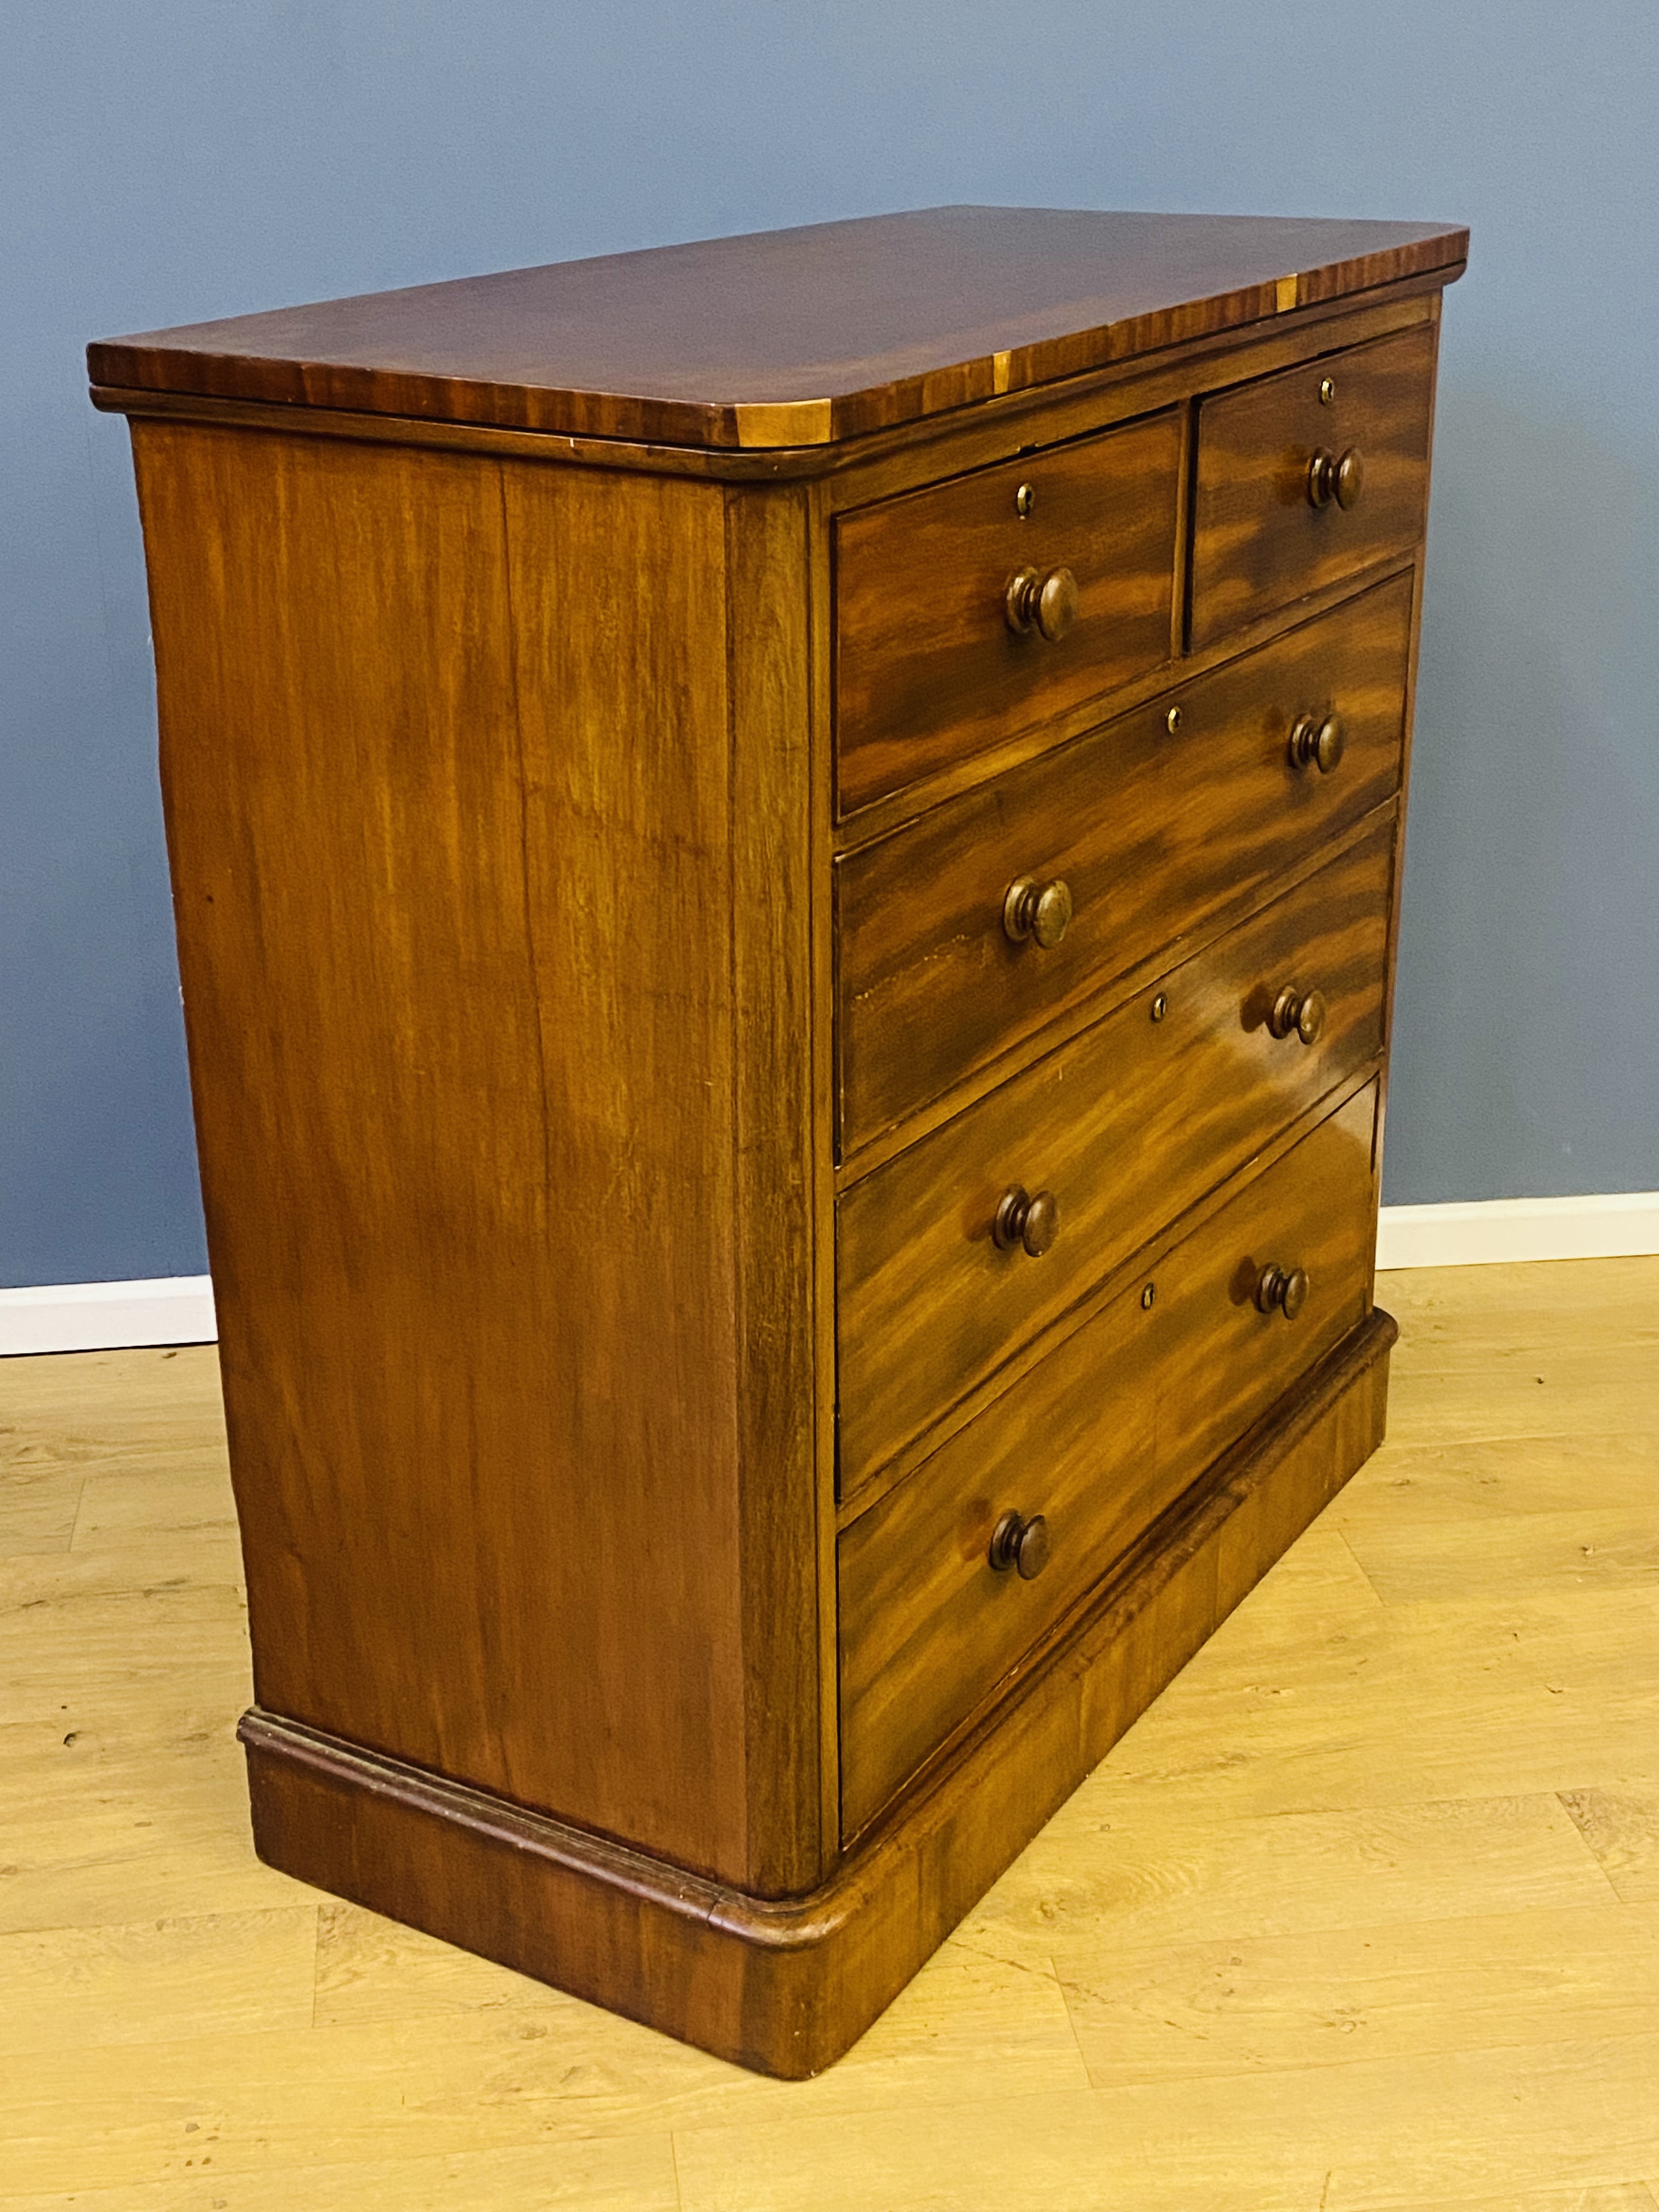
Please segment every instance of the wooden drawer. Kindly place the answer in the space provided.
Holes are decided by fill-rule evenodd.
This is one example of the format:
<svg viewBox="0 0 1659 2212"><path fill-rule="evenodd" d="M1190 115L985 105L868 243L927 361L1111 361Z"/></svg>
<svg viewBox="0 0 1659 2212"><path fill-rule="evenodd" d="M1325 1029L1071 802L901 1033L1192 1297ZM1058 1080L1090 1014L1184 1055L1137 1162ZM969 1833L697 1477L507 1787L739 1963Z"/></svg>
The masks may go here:
<svg viewBox="0 0 1659 2212"><path fill-rule="evenodd" d="M835 526L836 790L842 815L1159 666L1171 656L1182 435L1179 410L842 515ZM1017 635L1007 617L1008 585L1020 571L1042 578L1067 568L1077 582L1076 612L1066 634L1052 643L1036 625ZM1029 488L1029 514L1021 515L1020 488Z"/></svg>
<svg viewBox="0 0 1659 2212"><path fill-rule="evenodd" d="M847 1192L837 1208L839 1465L843 1495L1076 1303L1152 1235L1240 1166L1289 1122L1380 1053L1395 825L1393 811L1344 856ZM1015 1188L1048 1196L1058 1208L1059 1234L1040 1257L994 1239L999 1206ZM1312 1043L1274 1033L1274 1005L1285 988L1322 994L1325 1017Z"/></svg>
<svg viewBox="0 0 1659 2212"><path fill-rule="evenodd" d="M1155 1302L1146 1308L1139 1285L1105 1310L842 1533L839 1550L842 1835L859 1832L920 1763L1001 1681L1208 1465L1364 1318L1370 1301L1375 1086L1367 1087L1166 1256L1154 1273ZM1045 1519L1051 1557L1037 1579L991 1569L988 1548L999 1518L1007 1510ZM1255 1288L1267 1266L1305 1268L1310 1287L1297 1318L1257 1310Z"/></svg>
<svg viewBox="0 0 1659 2212"><path fill-rule="evenodd" d="M1401 574L1249 654L943 807L908 829L843 857L836 868L840 954L837 1033L842 1151L847 1153L1232 902L1243 900L1386 800L1400 781L1412 581ZM1053 948L1009 938L1003 916L1008 888L1019 878L1065 881L1074 904L1070 928ZM1291 763L1292 726L1335 708L1346 737L1344 753L1329 773ZM1180 708L1179 728L1166 726L1171 702Z"/></svg>
<svg viewBox="0 0 1659 2212"><path fill-rule="evenodd" d="M1424 529L1436 340L1427 324L1255 381L1201 403L1199 412L1190 629L1194 649L1416 541ZM1316 454L1335 462L1355 453L1363 459L1363 480L1352 506L1342 505L1347 489L1315 503L1310 479Z"/></svg>

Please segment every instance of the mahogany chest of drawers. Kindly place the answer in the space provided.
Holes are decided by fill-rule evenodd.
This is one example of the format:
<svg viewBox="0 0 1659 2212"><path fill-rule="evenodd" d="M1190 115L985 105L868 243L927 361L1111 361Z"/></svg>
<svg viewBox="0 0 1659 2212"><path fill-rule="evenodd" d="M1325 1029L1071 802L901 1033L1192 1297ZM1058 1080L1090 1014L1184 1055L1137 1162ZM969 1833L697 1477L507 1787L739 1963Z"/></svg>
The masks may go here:
<svg viewBox="0 0 1659 2212"><path fill-rule="evenodd" d="M169 842L234 1474L246 1559L257 1705L243 1721L258 1849L280 1868L759 2069L805 2075L843 2050L1381 1437L1390 1323L1371 1304L1376 1206L1440 293L1462 270L1467 234L1427 227L951 209L559 265L111 342L90 349L96 404L131 416L150 577Z"/></svg>

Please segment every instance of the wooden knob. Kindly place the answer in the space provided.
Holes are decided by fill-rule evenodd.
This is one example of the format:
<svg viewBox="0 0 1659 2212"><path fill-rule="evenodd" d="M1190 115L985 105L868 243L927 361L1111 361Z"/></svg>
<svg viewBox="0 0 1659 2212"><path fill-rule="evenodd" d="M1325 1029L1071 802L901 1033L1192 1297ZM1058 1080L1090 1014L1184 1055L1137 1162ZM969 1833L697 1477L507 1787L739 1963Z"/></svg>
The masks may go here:
<svg viewBox="0 0 1659 2212"><path fill-rule="evenodd" d="M1071 568L1061 566L1045 574L1032 568L1021 568L1010 580L1006 588L1005 606L1008 626L1017 634L1026 635L1035 628L1048 642L1059 642L1068 631L1078 612L1079 586Z"/></svg>
<svg viewBox="0 0 1659 2212"><path fill-rule="evenodd" d="M1000 1249L1009 1249L1018 1244L1030 1257L1042 1257L1054 1246L1060 1231L1060 1209L1054 1194L1044 1190L1030 1196L1022 1186L1014 1186L1006 1193L999 1204L993 1224L993 1239Z"/></svg>
<svg viewBox="0 0 1659 2212"><path fill-rule="evenodd" d="M1334 712L1322 718L1312 715L1299 716L1291 729L1288 754L1292 765L1301 769L1312 766L1322 775L1333 771L1343 757L1346 734L1340 717Z"/></svg>
<svg viewBox="0 0 1659 2212"><path fill-rule="evenodd" d="M1310 1281L1305 1270L1297 1266L1287 1270L1271 1262L1261 1269L1255 1292L1255 1304L1266 1315L1279 1310L1287 1321L1294 1321L1305 1304Z"/></svg>
<svg viewBox="0 0 1659 2212"><path fill-rule="evenodd" d="M1334 494L1338 505L1344 510L1352 509L1358 502L1364 489L1364 466L1362 453L1356 447L1344 451L1339 461L1335 476Z"/></svg>
<svg viewBox="0 0 1659 2212"><path fill-rule="evenodd" d="M1041 1513L1027 1518L1011 1510L1000 1516L991 1538L988 1556L992 1570L1001 1573L1013 1568L1023 1580L1034 1580L1049 1562L1050 1548L1047 1522Z"/></svg>
<svg viewBox="0 0 1659 2212"><path fill-rule="evenodd" d="M1053 949L1062 941L1073 917L1074 907L1069 886L1059 878L1045 882L1023 876L1010 886L1005 896L1003 920L1006 935L1016 943L1032 938L1042 949Z"/></svg>
<svg viewBox="0 0 1659 2212"><path fill-rule="evenodd" d="M1305 1047L1315 1043L1323 1030L1327 1017L1327 1006L1322 994L1316 990L1302 993L1289 986L1279 993L1268 1017L1268 1029L1273 1036L1285 1039L1295 1035Z"/></svg>
<svg viewBox="0 0 1659 2212"><path fill-rule="evenodd" d="M1346 448L1339 457L1320 448L1310 459L1307 485L1308 499L1315 507L1322 507L1333 500L1344 510L1352 509L1358 502L1364 488L1364 465L1362 453L1358 447Z"/></svg>

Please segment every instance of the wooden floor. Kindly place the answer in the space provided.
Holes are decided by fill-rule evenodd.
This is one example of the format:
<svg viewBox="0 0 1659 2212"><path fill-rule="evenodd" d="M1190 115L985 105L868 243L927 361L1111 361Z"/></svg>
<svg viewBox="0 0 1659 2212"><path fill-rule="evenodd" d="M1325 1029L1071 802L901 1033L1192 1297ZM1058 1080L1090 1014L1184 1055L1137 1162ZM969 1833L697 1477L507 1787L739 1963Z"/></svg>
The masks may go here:
<svg viewBox="0 0 1659 2212"><path fill-rule="evenodd" d="M249 1696L242 1600L210 1350L0 1361L0 2212L523 2212L556 2205L668 2212L1339 2212L1399 2205L1418 2212L1655 2212L1659 2204L1659 1258L1389 1275L1382 1294L1402 1321L1389 1444L1158 1702L859 2047L815 2083L761 2081L295 1884L252 1858L233 1724Z"/></svg>

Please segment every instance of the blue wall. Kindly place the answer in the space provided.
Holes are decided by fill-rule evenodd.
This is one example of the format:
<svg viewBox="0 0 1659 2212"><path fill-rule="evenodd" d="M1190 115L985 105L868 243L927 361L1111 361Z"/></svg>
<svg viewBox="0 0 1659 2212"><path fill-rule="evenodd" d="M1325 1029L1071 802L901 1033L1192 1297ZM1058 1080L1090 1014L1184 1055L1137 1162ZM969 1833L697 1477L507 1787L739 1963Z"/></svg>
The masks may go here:
<svg viewBox="0 0 1659 2212"><path fill-rule="evenodd" d="M1658 410L1655 391L1659 56L1652 0L1251 0L1231 9L1188 0L817 5L623 0L456 9L452 0L69 0L48 8L11 0L0 23L0 750L4 755L0 1280L9 1285L196 1271L204 1266L159 814L142 561L124 426L87 408L81 350L89 337L501 267L757 227L955 200L1447 219L1473 226L1472 270L1448 300L1388 1184L1393 1200L1659 1187Z"/></svg>

